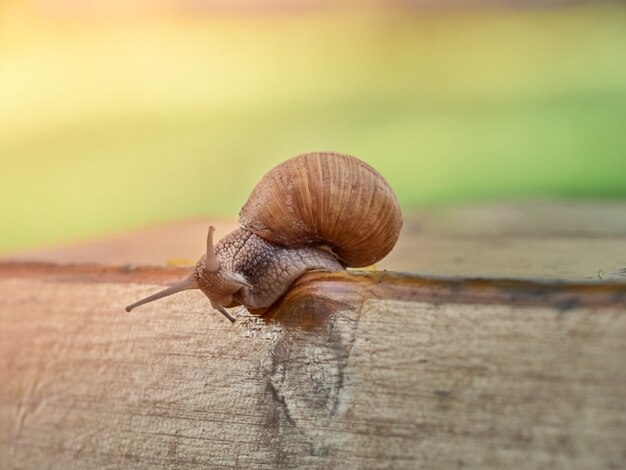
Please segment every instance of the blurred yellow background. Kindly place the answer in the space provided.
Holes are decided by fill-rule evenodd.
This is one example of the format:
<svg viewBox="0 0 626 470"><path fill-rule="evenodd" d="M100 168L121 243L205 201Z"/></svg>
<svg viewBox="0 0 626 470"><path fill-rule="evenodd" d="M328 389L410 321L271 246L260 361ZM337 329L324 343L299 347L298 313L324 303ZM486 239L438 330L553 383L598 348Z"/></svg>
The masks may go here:
<svg viewBox="0 0 626 470"><path fill-rule="evenodd" d="M0 252L61 243L165 221L202 216L235 217L254 184L273 165L295 154L317 150L333 150L356 155L376 167L396 189L404 210L426 205L470 201L555 197L626 197L626 9L611 3L547 9L466 7L428 8L393 3L353 1L340 9L308 1L306 8L293 9L288 2L240 2L226 9L224 2L111 2L41 1L0 2Z"/></svg>

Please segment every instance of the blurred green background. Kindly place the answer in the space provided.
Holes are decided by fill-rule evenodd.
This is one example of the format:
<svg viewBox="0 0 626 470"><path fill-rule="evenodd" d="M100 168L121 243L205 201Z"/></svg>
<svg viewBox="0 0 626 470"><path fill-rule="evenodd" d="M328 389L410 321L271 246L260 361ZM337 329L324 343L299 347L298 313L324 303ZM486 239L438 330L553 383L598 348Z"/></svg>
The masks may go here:
<svg viewBox="0 0 626 470"><path fill-rule="evenodd" d="M550 9L462 8L429 9L381 3L361 7L354 1L351 8L263 9L172 8L168 3L115 2L99 9L97 1L77 10L78 2L3 2L0 9L0 252L74 241L150 224L200 216L235 217L254 184L267 169L292 155L315 150L335 150L355 155L374 165L394 186L404 209L469 201L547 198L625 198L626 189L626 10L612 3Z"/></svg>

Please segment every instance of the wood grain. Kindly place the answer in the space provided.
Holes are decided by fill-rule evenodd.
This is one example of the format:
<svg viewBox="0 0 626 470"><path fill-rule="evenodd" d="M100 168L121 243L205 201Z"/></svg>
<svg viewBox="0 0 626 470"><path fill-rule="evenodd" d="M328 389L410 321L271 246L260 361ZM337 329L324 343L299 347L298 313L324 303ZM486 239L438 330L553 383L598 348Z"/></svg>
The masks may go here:
<svg viewBox="0 0 626 470"><path fill-rule="evenodd" d="M380 266L397 272L312 273L299 280L286 297L262 319L238 310L235 326L215 311L199 291L188 291L126 314L125 305L187 276L190 268L161 267L168 259L195 258L202 252L207 226L217 221L191 221L51 250L10 255L0 262L0 469L287 468L420 468L623 469L626 465L626 206L623 202L485 204L408 215L398 246ZM234 221L222 221L217 230L225 233Z"/></svg>
<svg viewBox="0 0 626 470"><path fill-rule="evenodd" d="M181 270L129 270L94 267L38 267L27 276L3 264L0 279L0 376L5 377L0 394L0 452L6 468L411 468L621 468L626 460L626 368L626 311L623 300L613 304L586 306L584 301L563 308L548 301L526 305L467 302L461 297L443 302L421 301L406 294L388 299L380 285L409 284L405 276L394 277L389 274L352 274L356 281L316 274L302 280L267 321L241 314L234 327L210 309L207 300L199 292L187 292L129 314L124 313L126 303L155 289L145 278L164 280ZM624 293L624 284L611 287Z"/></svg>

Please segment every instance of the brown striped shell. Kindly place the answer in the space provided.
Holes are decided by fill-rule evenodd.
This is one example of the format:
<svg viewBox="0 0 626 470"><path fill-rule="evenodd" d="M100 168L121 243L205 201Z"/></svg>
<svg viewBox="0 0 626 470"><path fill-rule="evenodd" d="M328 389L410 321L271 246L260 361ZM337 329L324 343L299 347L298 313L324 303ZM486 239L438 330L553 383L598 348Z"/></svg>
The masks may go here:
<svg viewBox="0 0 626 470"><path fill-rule="evenodd" d="M256 186L241 211L239 220L242 227L269 241L286 246L304 246L314 244L329 245L345 266L360 267L371 265L386 256L392 249L397 241L402 224L401 212L397 198L386 180L371 166L352 156L329 152L320 152L299 155L280 164L268 172Z"/></svg>

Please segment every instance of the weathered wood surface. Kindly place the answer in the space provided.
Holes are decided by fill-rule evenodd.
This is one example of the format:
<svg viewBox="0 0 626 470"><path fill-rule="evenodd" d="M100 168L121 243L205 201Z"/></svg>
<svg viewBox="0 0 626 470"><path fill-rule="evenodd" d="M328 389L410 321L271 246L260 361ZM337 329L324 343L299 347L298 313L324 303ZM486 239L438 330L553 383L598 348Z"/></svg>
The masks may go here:
<svg viewBox="0 0 626 470"><path fill-rule="evenodd" d="M483 204L458 208L444 208L405 215L405 225L397 247L380 263L379 268L395 271L449 276L565 279L570 280L626 280L626 225L626 202L537 202L509 204ZM236 221L212 220L193 220L173 224L142 229L118 236L113 235L97 240L49 249L7 254L2 258L20 261L71 263L95 263L111 265L138 265L193 264L205 249L204 235L210 222L216 226L215 240L237 227Z"/></svg>
<svg viewBox="0 0 626 470"><path fill-rule="evenodd" d="M626 465L626 217L620 226L620 205L607 223L585 232L553 232L544 246L538 233L495 232L483 244L508 247L503 260L524 260L517 277L499 269L497 257L489 256L478 272L496 274L491 280L423 276L412 278L391 273L313 274L301 280L266 321L241 314L235 327L211 310L200 292L186 292L130 313L123 312L127 303L185 275L186 269L0 263L0 468L623 468ZM431 247L444 239L455 252L452 255L475 259L464 251L481 238L454 232L449 224L432 231ZM399 246L402 262L420 255L410 231ZM556 260L549 270L531 262L542 257L527 250L547 247L545 256ZM563 258L546 253L561 245ZM454 265L428 270L441 275Z"/></svg>

